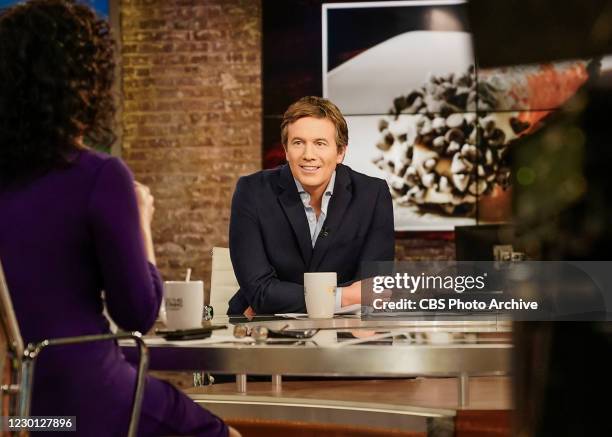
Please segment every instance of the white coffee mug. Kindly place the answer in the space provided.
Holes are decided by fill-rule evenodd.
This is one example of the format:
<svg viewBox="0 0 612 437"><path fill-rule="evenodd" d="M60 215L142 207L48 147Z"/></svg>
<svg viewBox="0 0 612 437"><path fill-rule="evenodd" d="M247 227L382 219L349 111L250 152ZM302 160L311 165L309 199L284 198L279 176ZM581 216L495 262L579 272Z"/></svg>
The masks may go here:
<svg viewBox="0 0 612 437"><path fill-rule="evenodd" d="M166 281L164 284L165 294L166 324L169 329L185 329L198 328L202 327L202 323L204 302L204 287L202 281Z"/></svg>
<svg viewBox="0 0 612 437"><path fill-rule="evenodd" d="M304 290L306 307L309 318L333 318L335 307L337 280L337 274L334 272L309 272L304 274Z"/></svg>

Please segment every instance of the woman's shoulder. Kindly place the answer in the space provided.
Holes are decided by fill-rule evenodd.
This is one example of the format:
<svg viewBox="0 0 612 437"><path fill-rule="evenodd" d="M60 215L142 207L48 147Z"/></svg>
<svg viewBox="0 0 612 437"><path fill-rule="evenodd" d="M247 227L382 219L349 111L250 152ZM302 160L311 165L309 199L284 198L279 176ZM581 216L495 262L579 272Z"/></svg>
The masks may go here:
<svg viewBox="0 0 612 437"><path fill-rule="evenodd" d="M91 149L82 149L77 152L76 160L75 158L74 162L76 165L84 168L88 168L94 170L98 170L106 165L111 164L109 163L120 161L120 159L109 154Z"/></svg>
<svg viewBox="0 0 612 437"><path fill-rule="evenodd" d="M89 149L84 149L79 151L74 163L80 170L92 176L96 179L105 174L116 175L121 175L127 178L132 178L130 171L126 165L120 158L101 152Z"/></svg>

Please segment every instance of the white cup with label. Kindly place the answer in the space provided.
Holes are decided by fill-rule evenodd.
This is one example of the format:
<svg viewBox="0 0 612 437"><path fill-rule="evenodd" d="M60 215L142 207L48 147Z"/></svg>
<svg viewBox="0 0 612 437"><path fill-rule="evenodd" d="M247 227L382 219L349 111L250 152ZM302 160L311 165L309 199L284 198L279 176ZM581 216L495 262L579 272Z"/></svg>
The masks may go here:
<svg viewBox="0 0 612 437"><path fill-rule="evenodd" d="M165 301L166 325L171 330L184 329L201 328L202 324L204 301L204 286L202 281L164 281Z"/></svg>
<svg viewBox="0 0 612 437"><path fill-rule="evenodd" d="M309 318L317 318L326 319L333 318L335 307L337 280L337 274L334 272L309 272L304 274L304 290L306 307Z"/></svg>

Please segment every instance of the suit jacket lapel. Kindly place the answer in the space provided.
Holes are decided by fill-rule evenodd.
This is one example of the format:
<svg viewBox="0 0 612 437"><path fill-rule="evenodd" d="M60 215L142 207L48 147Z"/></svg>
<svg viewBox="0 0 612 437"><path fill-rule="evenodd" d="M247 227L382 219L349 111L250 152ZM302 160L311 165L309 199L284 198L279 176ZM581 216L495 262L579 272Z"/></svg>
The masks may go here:
<svg viewBox="0 0 612 437"><path fill-rule="evenodd" d="M341 226L344 215L352 197L352 192L351 181L346 167L340 164L336 169L336 179L333 193L328 206L327 217L315 245L312 258L309 265L309 271L314 271L318 268L323 257L327 251L332 245L338 234Z"/></svg>
<svg viewBox="0 0 612 437"><path fill-rule="evenodd" d="M312 245L310 236L310 232L303 204L297 191L296 185L288 165L284 165L281 171L279 182L279 186L281 189L278 199L291 225L298 243L305 265L309 264L312 254Z"/></svg>

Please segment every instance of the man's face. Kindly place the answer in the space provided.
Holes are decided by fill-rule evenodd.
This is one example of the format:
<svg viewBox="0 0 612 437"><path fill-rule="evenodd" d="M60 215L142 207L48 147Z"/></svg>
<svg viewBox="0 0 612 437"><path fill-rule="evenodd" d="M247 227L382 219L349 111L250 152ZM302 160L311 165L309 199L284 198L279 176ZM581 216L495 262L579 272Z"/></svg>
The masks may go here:
<svg viewBox="0 0 612 437"><path fill-rule="evenodd" d="M325 190L337 165L342 162L345 152L345 147L339 154L336 142L336 130L334 124L327 118L304 117L288 125L286 151L286 159L293 175L307 191L311 192L319 188Z"/></svg>

